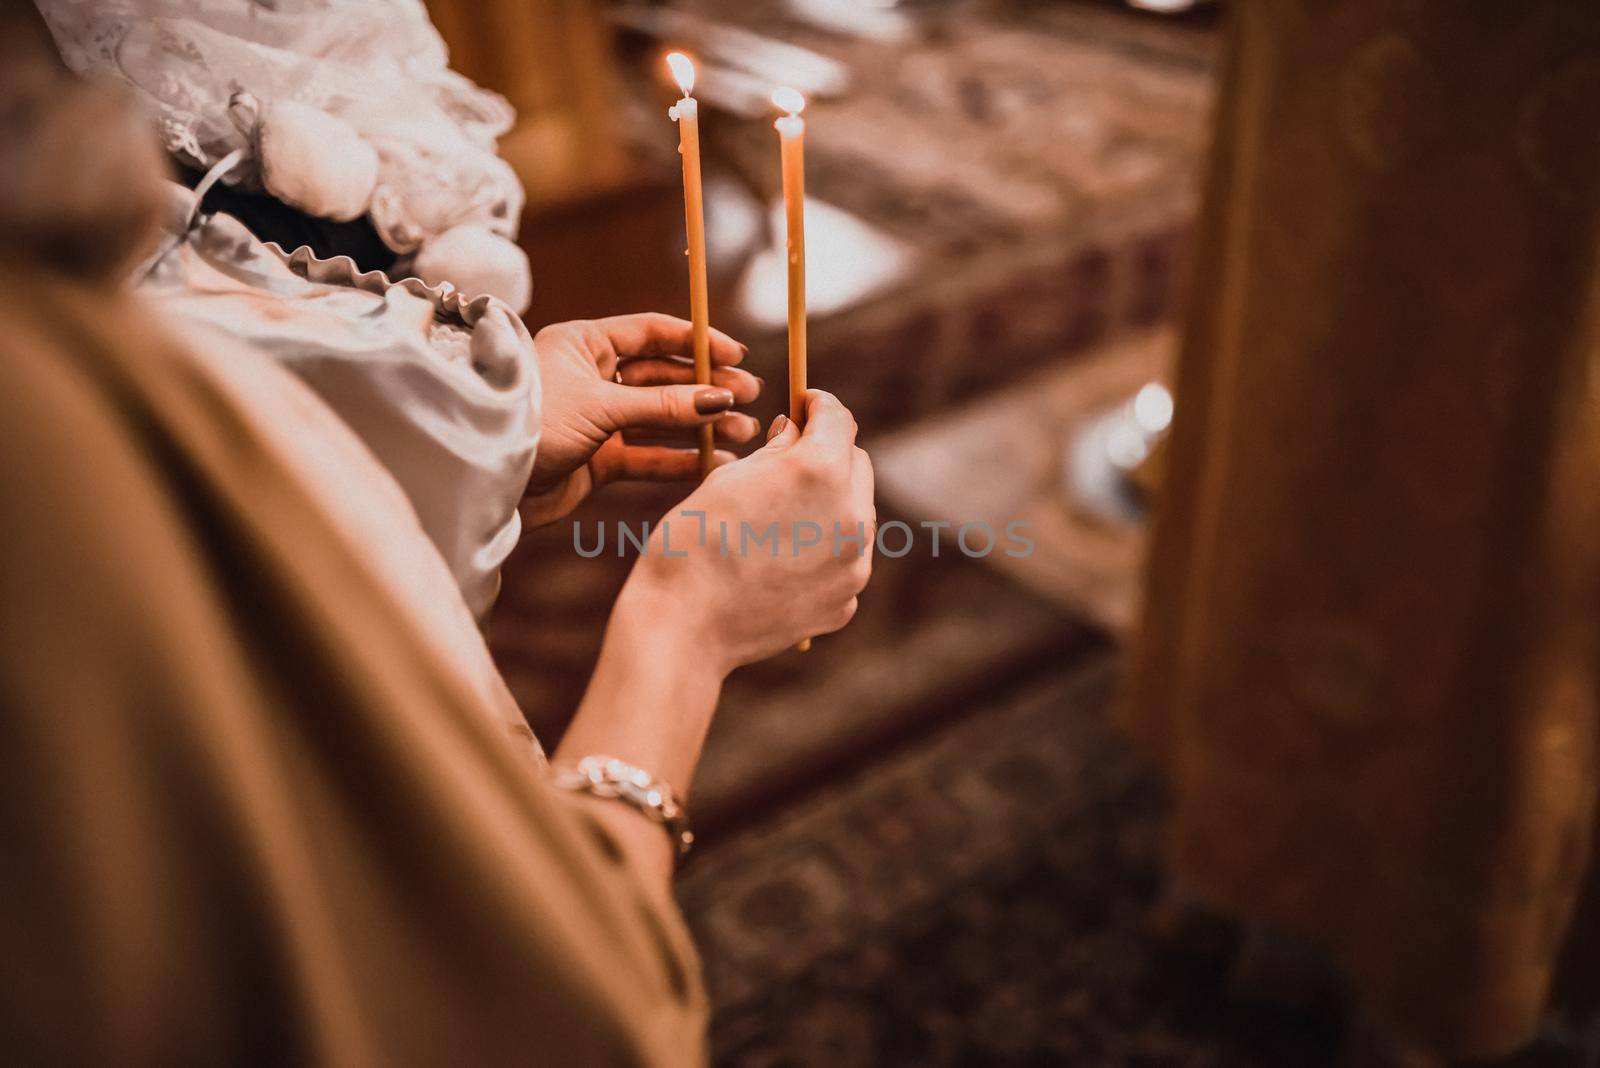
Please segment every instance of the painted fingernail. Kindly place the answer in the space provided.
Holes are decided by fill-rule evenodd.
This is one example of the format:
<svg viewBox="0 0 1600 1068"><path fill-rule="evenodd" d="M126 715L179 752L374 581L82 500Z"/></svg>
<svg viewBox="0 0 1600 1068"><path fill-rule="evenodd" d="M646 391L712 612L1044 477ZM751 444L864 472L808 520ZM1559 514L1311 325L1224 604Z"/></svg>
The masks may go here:
<svg viewBox="0 0 1600 1068"><path fill-rule="evenodd" d="M779 414L771 422L767 436L768 442L781 434L787 426L789 421L787 415Z"/></svg>
<svg viewBox="0 0 1600 1068"><path fill-rule="evenodd" d="M725 388L702 389L695 394L694 405L696 412L701 415L708 415L726 411L732 407L735 399L732 391Z"/></svg>

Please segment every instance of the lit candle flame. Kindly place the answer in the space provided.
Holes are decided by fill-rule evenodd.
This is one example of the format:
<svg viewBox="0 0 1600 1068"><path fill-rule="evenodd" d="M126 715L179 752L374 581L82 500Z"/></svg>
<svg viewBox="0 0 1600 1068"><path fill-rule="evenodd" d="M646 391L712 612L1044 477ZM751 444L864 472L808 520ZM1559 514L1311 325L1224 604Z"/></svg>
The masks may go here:
<svg viewBox="0 0 1600 1068"><path fill-rule="evenodd" d="M789 87L780 87L773 91L771 98L773 104L790 115L795 116L804 110L806 102L802 94L793 88Z"/></svg>
<svg viewBox="0 0 1600 1068"><path fill-rule="evenodd" d="M687 55L680 52L671 52L666 57L666 61L676 82L686 98L690 96L695 80L696 73L694 65Z"/></svg>

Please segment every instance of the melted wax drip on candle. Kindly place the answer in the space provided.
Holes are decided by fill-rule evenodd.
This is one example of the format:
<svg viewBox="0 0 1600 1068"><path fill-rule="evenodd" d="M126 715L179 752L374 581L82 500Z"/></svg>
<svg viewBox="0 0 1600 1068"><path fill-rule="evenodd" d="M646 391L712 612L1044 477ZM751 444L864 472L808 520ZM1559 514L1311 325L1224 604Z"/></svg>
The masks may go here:
<svg viewBox="0 0 1600 1068"><path fill-rule="evenodd" d="M771 97L773 104L781 110L786 112L789 117L797 117L805 108L806 102L802 94L791 87L784 86L774 90Z"/></svg>

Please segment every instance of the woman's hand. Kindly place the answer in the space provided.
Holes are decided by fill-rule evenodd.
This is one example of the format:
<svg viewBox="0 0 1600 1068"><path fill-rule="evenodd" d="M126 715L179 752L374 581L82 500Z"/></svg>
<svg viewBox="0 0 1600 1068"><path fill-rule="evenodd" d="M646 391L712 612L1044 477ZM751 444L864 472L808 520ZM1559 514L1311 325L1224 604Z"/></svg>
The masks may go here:
<svg viewBox="0 0 1600 1068"><path fill-rule="evenodd" d="M589 688L553 759L570 764L590 755L607 754L647 769L686 796L725 675L735 667L788 649L802 638L839 629L850 620L869 574L876 527L871 459L854 444L856 425L850 413L830 394L811 391L804 432L786 419L776 421L765 448L718 468L657 530L617 601ZM596 805L593 813L628 850L668 880L674 855L661 828L616 805Z"/></svg>
<svg viewBox="0 0 1600 1068"><path fill-rule="evenodd" d="M736 367L747 349L719 331L711 331L712 384L695 385L692 362L692 328L690 322L659 314L636 314L599 320L559 323L542 329L533 340L543 389L541 436L522 514L534 526L565 516L595 488L615 480L669 481L699 477L696 449L626 444L624 431L642 431L661 438L711 422L719 439L734 442L750 441L760 427L751 416L729 411L736 404L749 403L760 394L761 380ZM732 461L732 455L718 450L718 463Z"/></svg>
<svg viewBox="0 0 1600 1068"><path fill-rule="evenodd" d="M852 415L829 393L810 391L804 432L781 416L765 448L719 468L659 526L619 601L619 613L643 601L647 616L694 636L694 649L722 672L785 650L801 639L843 628L856 611L856 597L869 578L876 525L871 460L855 443L856 425Z"/></svg>

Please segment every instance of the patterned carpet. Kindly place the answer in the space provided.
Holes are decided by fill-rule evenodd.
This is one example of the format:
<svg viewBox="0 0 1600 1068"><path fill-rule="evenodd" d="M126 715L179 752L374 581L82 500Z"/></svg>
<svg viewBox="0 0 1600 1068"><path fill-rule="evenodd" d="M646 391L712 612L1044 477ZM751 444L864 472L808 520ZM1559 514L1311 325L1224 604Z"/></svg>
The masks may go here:
<svg viewBox="0 0 1600 1068"><path fill-rule="evenodd" d="M892 1065L1316 1066L1330 1063L1337 1033L1325 1022L1236 1008L1225 998L1223 954L1176 956L1150 935L1146 917L1158 891L1159 791L1110 730L1105 713L1114 682L1115 657L1103 648L1012 685L990 703L848 779L818 790L765 822L709 844L682 874L680 896L702 948L716 1013L712 1035L716 1064L729 1066Z"/></svg>

